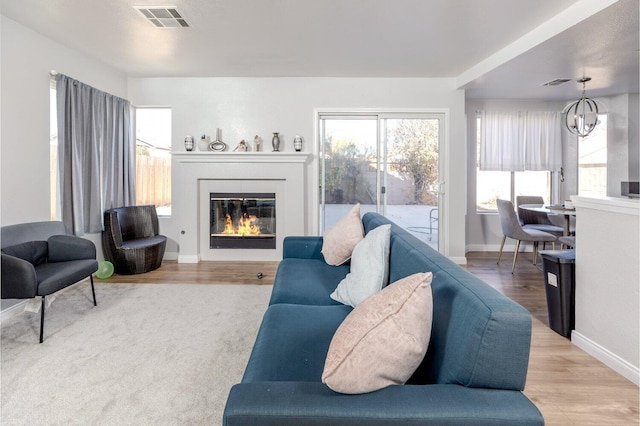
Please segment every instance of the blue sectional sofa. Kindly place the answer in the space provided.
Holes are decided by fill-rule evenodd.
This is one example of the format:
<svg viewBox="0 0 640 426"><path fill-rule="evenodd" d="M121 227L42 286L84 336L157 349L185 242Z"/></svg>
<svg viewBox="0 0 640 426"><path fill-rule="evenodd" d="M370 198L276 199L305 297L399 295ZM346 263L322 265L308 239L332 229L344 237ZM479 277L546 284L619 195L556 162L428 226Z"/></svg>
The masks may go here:
<svg viewBox="0 0 640 426"><path fill-rule="evenodd" d="M276 426L325 425L542 425L545 421L536 406L521 392L525 385L531 340L531 317L526 310L382 216L368 212L363 218L365 233L386 222L392 224L389 265L391 283L417 272L433 272L433 324L427 356L407 384L390 386L368 394L348 395L334 392L320 381L328 348L335 331L352 309L333 300L329 296L349 270L349 266L328 266L322 257L322 237L289 237L285 239L282 260L277 271L269 307L265 314L241 383L232 387L224 410L224 426L272 425Z"/></svg>

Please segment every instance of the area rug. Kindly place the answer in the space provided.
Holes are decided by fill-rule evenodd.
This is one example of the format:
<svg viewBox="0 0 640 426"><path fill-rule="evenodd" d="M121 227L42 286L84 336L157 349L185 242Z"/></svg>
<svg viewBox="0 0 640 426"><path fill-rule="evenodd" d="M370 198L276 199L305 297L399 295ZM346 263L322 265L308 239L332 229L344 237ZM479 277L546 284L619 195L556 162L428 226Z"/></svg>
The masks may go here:
<svg viewBox="0 0 640 426"><path fill-rule="evenodd" d="M0 423L4 425L181 425L220 425L225 402L231 386L240 381L262 316L268 304L271 286L240 285L96 284L97 308L92 305L90 286L86 283L80 283L59 295L46 311L44 343L38 344L39 314L25 312L3 322L1 328L1 400Z"/></svg>

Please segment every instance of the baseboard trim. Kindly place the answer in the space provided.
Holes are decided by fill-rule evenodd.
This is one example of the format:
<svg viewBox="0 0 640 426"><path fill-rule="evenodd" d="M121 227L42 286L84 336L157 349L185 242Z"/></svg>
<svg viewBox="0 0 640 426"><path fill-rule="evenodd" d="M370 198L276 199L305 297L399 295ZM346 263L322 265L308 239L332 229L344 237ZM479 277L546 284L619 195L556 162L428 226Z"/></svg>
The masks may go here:
<svg viewBox="0 0 640 426"><path fill-rule="evenodd" d="M25 299L5 309L0 312L0 323L1 323L23 312L28 299Z"/></svg>
<svg viewBox="0 0 640 426"><path fill-rule="evenodd" d="M178 263L199 263L200 259L199 255L179 255L178 258Z"/></svg>
<svg viewBox="0 0 640 426"><path fill-rule="evenodd" d="M465 247L466 252L499 252L500 248L499 244L490 245L480 244L470 244ZM508 253L513 257L513 252L515 248L515 244L509 244L510 243L505 244L503 256ZM527 252L531 253L533 250L533 246L529 244L523 242L520 247L520 253ZM542 250L542 246L540 246L540 250Z"/></svg>
<svg viewBox="0 0 640 426"><path fill-rule="evenodd" d="M571 336L571 342L575 345L603 363L621 375L640 387L640 369L622 358L576 331L573 329Z"/></svg>
<svg viewBox="0 0 640 426"><path fill-rule="evenodd" d="M165 252L163 258L165 260L176 260L180 257L179 256L178 252Z"/></svg>
<svg viewBox="0 0 640 426"><path fill-rule="evenodd" d="M460 265L466 265L467 261L466 257L460 257L456 256L454 257L450 257L450 261L451 260L457 264Z"/></svg>

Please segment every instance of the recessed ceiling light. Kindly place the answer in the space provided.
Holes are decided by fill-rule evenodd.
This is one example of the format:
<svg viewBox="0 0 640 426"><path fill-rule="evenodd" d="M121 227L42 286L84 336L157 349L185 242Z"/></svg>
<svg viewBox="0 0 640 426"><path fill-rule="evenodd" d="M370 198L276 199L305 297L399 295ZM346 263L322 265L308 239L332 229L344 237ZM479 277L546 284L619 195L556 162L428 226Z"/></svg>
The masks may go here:
<svg viewBox="0 0 640 426"><path fill-rule="evenodd" d="M175 6L132 6L137 10L153 25L158 28L186 28L191 26L189 24Z"/></svg>

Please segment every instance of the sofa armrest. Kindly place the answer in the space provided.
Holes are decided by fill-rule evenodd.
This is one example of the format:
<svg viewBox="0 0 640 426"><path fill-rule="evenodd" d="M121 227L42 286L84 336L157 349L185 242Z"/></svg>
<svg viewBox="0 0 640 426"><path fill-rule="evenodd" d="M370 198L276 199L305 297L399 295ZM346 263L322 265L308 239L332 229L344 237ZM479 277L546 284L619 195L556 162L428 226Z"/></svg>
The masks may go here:
<svg viewBox="0 0 640 426"><path fill-rule="evenodd" d="M48 263L61 262L86 259L96 259L96 248L93 242L83 238L69 235L54 235L48 239Z"/></svg>
<svg viewBox="0 0 640 426"><path fill-rule="evenodd" d="M288 236L284 238L283 245L283 258L292 258L313 259L324 260L324 257L321 252L323 243L323 238L319 236Z"/></svg>
<svg viewBox="0 0 640 426"><path fill-rule="evenodd" d="M17 299L32 298L37 295L37 279L34 266L28 261L6 254L1 254L1 295L2 299L6 299L13 298Z"/></svg>
<svg viewBox="0 0 640 426"><path fill-rule="evenodd" d="M456 385L415 385L393 386L372 393L357 395L346 395L333 392L324 384L316 382L255 382L236 384L231 390L224 413L224 426L262 426L266 425L291 426L303 424L309 426L353 425L358 426L382 426L402 424L423 425L544 425L544 419L535 405L519 391L472 388Z"/></svg>

